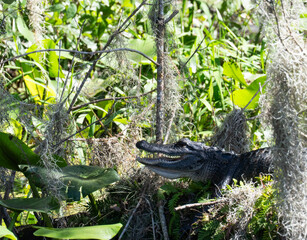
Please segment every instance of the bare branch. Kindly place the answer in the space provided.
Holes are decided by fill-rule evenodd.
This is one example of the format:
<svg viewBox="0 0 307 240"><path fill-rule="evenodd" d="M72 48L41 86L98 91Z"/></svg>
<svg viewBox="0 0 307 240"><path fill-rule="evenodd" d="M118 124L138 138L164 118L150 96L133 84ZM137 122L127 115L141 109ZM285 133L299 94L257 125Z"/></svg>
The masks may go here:
<svg viewBox="0 0 307 240"><path fill-rule="evenodd" d="M168 234L166 221L164 213L164 204L162 200L160 201L159 202L159 214L162 230L164 238L164 240L169 240L169 238Z"/></svg>
<svg viewBox="0 0 307 240"><path fill-rule="evenodd" d="M180 11L176 10L164 21L164 24L167 24L170 20L171 22L171 19L175 17L179 12Z"/></svg>
<svg viewBox="0 0 307 240"><path fill-rule="evenodd" d="M136 211L140 205L142 201L142 197L141 197L138 202L132 213L129 218L123 230L118 239L121 240L129 225L132 219L132 218L134 215Z"/></svg>
<svg viewBox="0 0 307 240"><path fill-rule="evenodd" d="M253 100L258 94L260 92L262 92L263 85L264 87L266 84L265 82L261 87L261 83L259 83L259 89L257 91L247 104L243 109L244 111L247 107Z"/></svg>
<svg viewBox="0 0 307 240"><path fill-rule="evenodd" d="M158 143L162 143L163 139L164 112L164 105L163 107L164 99L164 66L165 68L164 57L165 45L164 38L165 34L164 13L164 5L163 0L159 0L158 7L158 16L157 21L153 23L157 25L156 30L157 28L156 35L156 39L157 59L157 63L158 61L159 65L157 68L157 91L156 114L156 142Z"/></svg>
<svg viewBox="0 0 307 240"><path fill-rule="evenodd" d="M66 77L63 88L60 99L60 103L61 102L68 80L70 74L74 65L74 61L75 57L77 54L78 53L75 53L73 56L71 64L67 74ZM78 47L80 43L82 33L86 20L84 20L82 24L78 38L78 40L76 46L76 52L78 48Z"/></svg>
<svg viewBox="0 0 307 240"><path fill-rule="evenodd" d="M71 103L68 110L68 114L70 112L73 105L75 104L76 100L80 93L87 79L90 75L90 74L95 67L97 63L101 57L103 53L100 53L97 59L95 60L90 68L86 74L86 75L84 78ZM122 31L125 31L121 29L124 27L124 26L132 16L136 14L136 13L146 2L146 0L142 2L138 8L134 10L126 20L109 38L103 49L104 52L111 43L117 34L118 34Z"/></svg>
<svg viewBox="0 0 307 240"><path fill-rule="evenodd" d="M112 100L116 101L120 100L133 99L139 98L149 94L157 90L155 89L152 90L143 94L141 94L137 96L118 97L112 98L97 99L83 104L81 105L79 105L72 107L72 111L75 110L79 109L88 105L104 101L108 101Z"/></svg>
<svg viewBox="0 0 307 240"><path fill-rule="evenodd" d="M124 31L128 26L130 23L125 27L125 26L130 19L137 13L144 4L146 4L147 0L144 0L128 17L123 23L109 38L103 49L104 51L108 47L115 37L117 35Z"/></svg>
<svg viewBox="0 0 307 240"><path fill-rule="evenodd" d="M155 223L153 215L153 212L150 201L146 198L144 198L148 204L150 209L150 213L152 222L152 228L153 236L153 240L156 240L155 229Z"/></svg>
<svg viewBox="0 0 307 240"><path fill-rule="evenodd" d="M100 118L94 122L92 122L92 123L77 131L64 139L60 140L57 144L54 145L54 149L55 148L59 146L63 143L67 141L74 136L83 131L89 127L97 123L100 123L102 119L103 120L107 118L111 115L113 109L116 102L115 101L109 110L106 116L102 117L103 118Z"/></svg>
<svg viewBox="0 0 307 240"><path fill-rule="evenodd" d="M175 212L176 211L182 210L187 208L198 207L212 205L223 202L226 202L226 199L219 199L219 200L207 202L199 203L188 204L174 208Z"/></svg>
<svg viewBox="0 0 307 240"><path fill-rule="evenodd" d="M201 41L198 46L190 57L181 68L182 69L184 69L187 64L196 53L196 51L197 53L206 36L205 34L203 38Z"/></svg>
<svg viewBox="0 0 307 240"><path fill-rule="evenodd" d="M151 58L142 52L139 51L134 49L126 48L115 48L117 49L104 50L92 52L82 51L73 50L63 49L46 49L38 50L20 55L7 59L2 62L3 64L9 61L15 60L15 59L19 58L32 54L42 52L49 52L53 51L60 52L66 52L78 54L91 55L99 54L116 52L121 51L127 51L136 53L141 55L153 63L158 66L159 64Z"/></svg>

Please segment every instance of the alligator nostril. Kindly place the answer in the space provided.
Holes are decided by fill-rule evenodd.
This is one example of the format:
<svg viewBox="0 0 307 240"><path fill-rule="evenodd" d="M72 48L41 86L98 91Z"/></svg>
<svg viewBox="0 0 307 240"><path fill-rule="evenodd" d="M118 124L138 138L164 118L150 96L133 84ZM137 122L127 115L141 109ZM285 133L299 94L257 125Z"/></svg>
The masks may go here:
<svg viewBox="0 0 307 240"><path fill-rule="evenodd" d="M180 139L175 145L176 147L180 147L187 146L187 140L189 139L184 138L182 139Z"/></svg>
<svg viewBox="0 0 307 240"><path fill-rule="evenodd" d="M144 140L140 140L142 141L138 141L136 144L136 147L140 149L142 149L144 146L145 145L148 143Z"/></svg>

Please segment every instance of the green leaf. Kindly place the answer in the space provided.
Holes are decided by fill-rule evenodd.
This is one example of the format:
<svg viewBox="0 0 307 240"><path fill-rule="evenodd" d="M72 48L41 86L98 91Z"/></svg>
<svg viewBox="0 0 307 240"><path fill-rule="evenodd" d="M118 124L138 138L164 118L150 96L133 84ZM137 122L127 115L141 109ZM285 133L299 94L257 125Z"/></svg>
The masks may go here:
<svg viewBox="0 0 307 240"><path fill-rule="evenodd" d="M58 239L93 239L108 240L112 238L118 233L122 226L122 224L118 223L116 224L107 225L87 226L83 227L67 228L58 229L42 227L34 227L40 229L35 232L34 233L35 236L41 236Z"/></svg>
<svg viewBox="0 0 307 240"><path fill-rule="evenodd" d="M96 124L93 124L96 120L97 120L96 115L94 115L91 117L91 121L90 122L92 125L89 127L89 132L88 137L92 138L93 136L94 138Z"/></svg>
<svg viewBox="0 0 307 240"><path fill-rule="evenodd" d="M206 106L209 111L212 111L212 108L210 104L206 99L206 95L205 97L200 98L200 101Z"/></svg>
<svg viewBox="0 0 307 240"><path fill-rule="evenodd" d="M142 52L148 56L152 58L153 58L156 56L155 49L155 43L153 39L148 37L148 38L144 40L142 39L133 39L129 41L129 48L131 48L139 51ZM141 55L137 53L129 52L128 56L130 60L131 60L137 63L150 64L151 62L147 59L145 58Z"/></svg>
<svg viewBox="0 0 307 240"><path fill-rule="evenodd" d="M23 19L20 15L18 15L16 23L17 27L18 30L20 34L30 42L34 42L34 36L33 32L30 31L25 23Z"/></svg>
<svg viewBox="0 0 307 240"><path fill-rule="evenodd" d="M78 166L68 166L62 169L64 174L63 178L64 184L68 185L68 190L67 194L69 198L72 194L76 194L76 189L79 194L81 190L83 197L84 197L93 192L100 189L105 187L110 184L119 180L119 176L114 169L105 169L95 166L90 166L80 165ZM75 200L80 200L80 193L78 198L72 198Z"/></svg>
<svg viewBox="0 0 307 240"><path fill-rule="evenodd" d="M48 60L47 63L48 61L49 73L50 77L54 77L54 78L59 76L59 77L63 78L66 76L62 73L61 69L59 72L59 58L56 52L54 51L50 51L47 56ZM56 45L54 41L50 39L46 39L42 41L45 49L55 49L56 47Z"/></svg>
<svg viewBox="0 0 307 240"><path fill-rule="evenodd" d="M5 227L1 226L0 227L0 239L2 238L6 238L14 240L18 240L17 239L14 234Z"/></svg>
<svg viewBox="0 0 307 240"><path fill-rule="evenodd" d="M30 93L34 98L35 102L39 104L42 104L42 100L46 100L47 102L51 103L55 103L56 94L54 90L48 86L46 86L38 82L33 79L28 75L24 76L24 81L26 85L26 86ZM44 95L45 92L45 96Z"/></svg>
<svg viewBox="0 0 307 240"><path fill-rule="evenodd" d="M28 165L38 165L40 160L40 157L36 154L24 143L16 137L6 133L0 132L0 166L3 167L14 170L19 171L20 171L19 165L25 164Z"/></svg>
<svg viewBox="0 0 307 240"><path fill-rule="evenodd" d="M75 16L77 12L77 7L75 3L69 3L71 4L67 7L66 14L67 19L69 19L75 17Z"/></svg>
<svg viewBox="0 0 307 240"><path fill-rule="evenodd" d="M209 97L210 103L212 103L212 101L214 93L213 82L211 77L210 80L210 81L208 93Z"/></svg>
<svg viewBox="0 0 307 240"><path fill-rule="evenodd" d="M51 6L50 5L49 11L54 12L60 12L64 10L65 10L65 6L59 3Z"/></svg>
<svg viewBox="0 0 307 240"><path fill-rule="evenodd" d="M47 197L43 198L20 198L5 200L0 200L0 205L6 208L16 211L30 211L47 213L53 210L56 210L60 208L60 204L59 203L55 198L51 197Z"/></svg>
<svg viewBox="0 0 307 240"><path fill-rule="evenodd" d="M35 167L29 166L24 169L24 173L27 177L32 179L33 183L37 186L41 188L48 185L51 178L60 179L67 188L61 190L66 191L67 197L77 201L81 199L81 192L84 197L93 192L100 189L105 187L110 184L119 180L119 176L114 169L105 169L100 167L94 166L79 165L77 166L68 166L61 169L61 171L52 170L39 167Z"/></svg>
<svg viewBox="0 0 307 240"><path fill-rule="evenodd" d="M65 76L61 70L61 68L59 73L59 70L58 53L54 51L52 51L47 53L41 52L30 54L28 56L38 63L42 65L48 64L49 77L58 77L58 73L61 78L65 77ZM40 49L55 49L56 45L54 41L50 39L44 39L40 45L36 44L34 44L25 52L29 53ZM61 56L63 56L62 53Z"/></svg>
<svg viewBox="0 0 307 240"><path fill-rule="evenodd" d="M259 83L262 87L263 86L266 79L266 76L262 76L253 81L249 86L244 89L240 89L235 91L231 94L231 98L234 104L244 109L245 105L247 109L254 109L258 107L258 105L259 97L260 93L255 97L254 96L257 92L259 89ZM253 97L254 97L254 98L248 106L247 105L249 102ZM262 91L266 90L265 89L265 87L263 87Z"/></svg>
<svg viewBox="0 0 307 240"><path fill-rule="evenodd" d="M234 79L234 80L238 81L244 85L245 86L247 86L247 84L241 71L237 63L233 62L225 62L223 65L223 74Z"/></svg>
<svg viewBox="0 0 307 240"><path fill-rule="evenodd" d="M15 136L19 139L22 139L23 129L23 127L20 122L16 120L13 118L12 118L6 123L4 122L3 126L2 124L3 129L6 129L6 132L11 134Z"/></svg>
<svg viewBox="0 0 307 240"><path fill-rule="evenodd" d="M6 4L11 4L17 0L1 0ZM0 237L1 237L1 236L0 235Z"/></svg>

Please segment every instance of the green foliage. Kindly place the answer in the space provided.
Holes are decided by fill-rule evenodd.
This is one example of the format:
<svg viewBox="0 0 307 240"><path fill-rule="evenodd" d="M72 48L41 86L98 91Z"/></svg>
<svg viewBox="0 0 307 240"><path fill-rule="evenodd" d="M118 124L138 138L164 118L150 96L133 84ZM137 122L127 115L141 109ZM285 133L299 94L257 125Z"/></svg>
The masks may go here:
<svg viewBox="0 0 307 240"><path fill-rule="evenodd" d="M36 154L24 143L16 137L12 135L1 132L0 133L0 166L3 167L18 171L20 170L19 165L23 164L38 165L40 160L40 157Z"/></svg>
<svg viewBox="0 0 307 240"><path fill-rule="evenodd" d="M241 71L237 63L233 62L225 62L223 65L223 74L234 79L236 81L238 81L246 87L247 85L247 84Z"/></svg>
<svg viewBox="0 0 307 240"><path fill-rule="evenodd" d="M278 232L280 228L275 205L274 194L274 190L272 187L272 179L268 176L259 177L259 184L263 185L264 188L261 195L255 203L251 218L248 223L247 228L241 230L246 231L247 235L246 234L247 239L282 239ZM198 239L226 239L233 234L233 223L226 222L227 216L231 210L228 204L222 205L216 204L218 205L212 205L211 209L203 213L202 219L195 223L194 227L199 230L197 232ZM233 188L238 187L243 187L244 183L240 182L240 186L236 183L234 187L229 187L227 191L232 191ZM241 216L241 212L237 212L238 221Z"/></svg>
<svg viewBox="0 0 307 240"><path fill-rule="evenodd" d="M159 196L161 200L161 194L167 202L168 209L170 216L169 215L168 231L172 239L182 239L184 235L184 237L188 237L191 232L189 232L193 224L194 214L186 215L182 215L180 211L175 211L175 208L182 204L186 204L189 202L199 202L206 198L212 194L210 187L211 187L210 183L204 184L200 182L190 182L188 186L183 187L180 183L170 182L160 187ZM181 184L186 184L185 182Z"/></svg>
<svg viewBox="0 0 307 240"><path fill-rule="evenodd" d="M16 137L12 135L6 133L0 132L0 166L10 169L18 171L22 171L20 167L23 165L39 166L40 162L40 156L36 154L24 143ZM67 165L66 161L62 158L58 156L53 156L57 160L57 164L59 167L63 167Z"/></svg>
<svg viewBox="0 0 307 240"><path fill-rule="evenodd" d="M44 188L50 184L51 179L54 183L59 179L62 183L62 192L67 191L67 197L76 200L80 200L81 193L85 197L93 192L119 180L118 174L112 169L103 169L99 167L91 166L66 166L60 171L53 169L52 170L35 166L39 164L40 157L33 152L29 147L16 137L0 132L0 139L2 142L1 149L0 162L1 166L11 168L23 172L29 181L35 198L22 198L16 199L0 200L0 205L6 208L13 210L14 214L9 227L10 231L17 220L18 215L23 211L29 211L42 212L46 224L51 227L51 223L47 215L50 211L59 209L60 205L57 199L52 196L39 198L39 194L36 187ZM107 239L117 234L121 227L119 223L120 227L115 229L113 226L106 225L94 230L100 234L104 235L97 239ZM76 238L76 234L81 230L78 227L73 229L63 230L59 232L55 232L50 229L46 234L43 230L40 234L44 234L61 238L67 234L72 238ZM23 164L30 162L33 166ZM65 159L57 158L61 161ZM95 204L94 198L92 203Z"/></svg>
<svg viewBox="0 0 307 240"><path fill-rule="evenodd" d="M240 107L245 107L264 80L265 68L266 55L265 44L259 37L259 31L251 31L258 25L250 1L219 1L183 0L177 8L181 12L168 24L167 41L170 62L166 63L180 75L179 90L183 97L179 100L182 107L176 117L171 134L172 138L188 137L200 141L212 136L215 127L220 125L222 117L232 110L233 102ZM57 156L51 156L57 161L63 172L37 167L41 159L24 142L35 148L38 142L44 141L44 129L51 119L47 113L54 106L63 90L64 110L68 108L75 93L96 55L75 55L74 62L72 60L74 53L52 52L34 53L4 64L4 69L1 73L4 89L18 101L40 107L27 115L27 125L18 116L20 110L9 110L11 130L18 138L0 133L0 165L9 169L26 171L37 176L34 187L48 185L44 177L52 174L68 185L67 190L68 197L77 200L119 179L115 171L85 166L74 166L66 167L66 160ZM135 96L156 89L156 67L146 59L134 53L125 53L129 62L127 67L120 51L115 61L115 56L110 54L101 58L86 83L86 87L77 98L75 105L82 105L94 100L107 98L108 100L89 104L69 112L72 130L86 129L74 135L78 139L99 138L119 134L126 139L128 125L144 113L147 114L136 124L142 130L143 138L152 139L154 134L151 108L155 93L135 99L113 101L117 97ZM7 34L1 36L0 48L6 58L33 51L59 47L70 50L89 51L101 50L118 25L134 10L139 3L128 0L92 1L53 1L43 14L45 21L41 23L45 31L42 40L38 41L30 23L30 12L26 1L12 1L6 0L2 10L5 14L3 25ZM189 187L184 188L175 184L167 184L159 189L157 198L167 200L170 236L177 240L184 234L182 223L189 217L193 219L194 215L184 217L181 213L174 210L176 206L190 202L197 202L212 195L210 184L189 183ZM121 42L127 42L127 47L141 51L156 60L155 45L146 14L146 9L130 19L130 24L110 48L122 47ZM105 214L99 221L106 225L109 219L114 223L120 221L123 211L109 213L112 205L121 206L126 196L116 197L110 194L110 198L96 201L99 210ZM199 231L198 238L203 239L212 237L219 240L222 235L219 220L214 218L209 221L204 221ZM92 156L87 142L82 140L68 158L74 164L78 163L87 164ZM258 221L254 220L249 227L259 229L255 236L265 236L260 228L272 229L265 225L265 216L270 216L270 208L265 209L265 200L256 207ZM259 123L251 123L251 127L253 145L261 147L263 134L259 127ZM251 110L247 113L253 118L257 113L257 96L247 108ZM168 17L173 9L166 6ZM21 170L20 165L31 165ZM86 128L100 118L104 119ZM93 215L97 215L92 206Z"/></svg>
<svg viewBox="0 0 307 240"><path fill-rule="evenodd" d="M59 68L59 62L58 58L59 58L58 53L54 51L52 51L47 53L47 54L43 52L39 52L27 55L31 58L36 62L38 67L43 67L43 68L48 70L49 76L51 78L59 77L63 78L65 77L63 73ZM33 52L37 50L46 49L56 49L56 45L54 41L50 39L45 39L40 42L40 46L37 44L32 45L26 52L27 53ZM63 57L63 53L61 56Z"/></svg>
<svg viewBox="0 0 307 240"><path fill-rule="evenodd" d="M271 184L266 186L261 197L256 201L254 209L254 215L250 222L248 226L248 236L252 239L256 238L259 239L279 239L280 235L278 233L280 227L277 214L277 210L275 204L276 202L274 196L274 190ZM266 184L272 181L269 176L262 179Z"/></svg>
<svg viewBox="0 0 307 240"><path fill-rule="evenodd" d="M260 94L260 85L263 93L265 89L264 83L266 79L266 76L263 76L256 79L249 85L245 88L243 89L235 90L232 94L232 101L238 106L242 108L246 107L248 109L255 109L258 107L258 103Z"/></svg>
<svg viewBox="0 0 307 240"><path fill-rule="evenodd" d="M23 171L26 176L33 181L35 185L41 188L46 188L52 179L55 183L56 179L61 181L63 185L62 191L66 192L67 198L71 199L75 201L80 201L81 193L84 198L89 194L95 191L103 188L110 184L119 180L119 176L114 169L104 169L97 166L75 165L77 166L67 166L61 169L61 171L55 170L50 170L45 168L37 167L26 167Z"/></svg>
<svg viewBox="0 0 307 240"><path fill-rule="evenodd" d="M47 213L53 210L56 210L60 208L60 205L56 198L50 197L46 197L44 198L18 198L6 200L0 200L0 205L6 208L10 209L14 211L29 211L42 212Z"/></svg>
<svg viewBox="0 0 307 240"><path fill-rule="evenodd" d="M14 234L5 227L1 226L0 227L0 238L6 238L14 240L18 240L17 239Z"/></svg>
<svg viewBox="0 0 307 240"><path fill-rule="evenodd" d="M202 229L199 231L198 236L198 240L203 240L207 239L220 240L224 239L225 235L225 232L220 228L221 224L219 220L214 219L203 223Z"/></svg>
<svg viewBox="0 0 307 240"><path fill-rule="evenodd" d="M71 228L67 228L57 229L53 228L35 227L39 229L33 234L36 236L40 236L58 239L93 239L108 240L112 238L118 233L122 226L122 224L118 223L119 224L107 225L87 226L81 227Z"/></svg>

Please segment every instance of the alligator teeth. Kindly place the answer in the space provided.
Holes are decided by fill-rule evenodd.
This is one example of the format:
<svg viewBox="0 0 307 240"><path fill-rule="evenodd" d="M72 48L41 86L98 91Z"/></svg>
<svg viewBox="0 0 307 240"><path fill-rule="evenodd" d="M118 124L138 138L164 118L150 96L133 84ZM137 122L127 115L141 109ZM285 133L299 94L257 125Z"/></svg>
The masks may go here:
<svg viewBox="0 0 307 240"><path fill-rule="evenodd" d="M155 159L159 158L160 159L164 158L170 160L172 159L177 160L181 158L183 156L179 155L169 155L161 153L149 153L145 151L142 151L142 154L138 157L143 158L150 158Z"/></svg>
<svg viewBox="0 0 307 240"><path fill-rule="evenodd" d="M181 156L177 155L179 156L174 156L163 154L160 156L162 157L174 159L177 159Z"/></svg>

